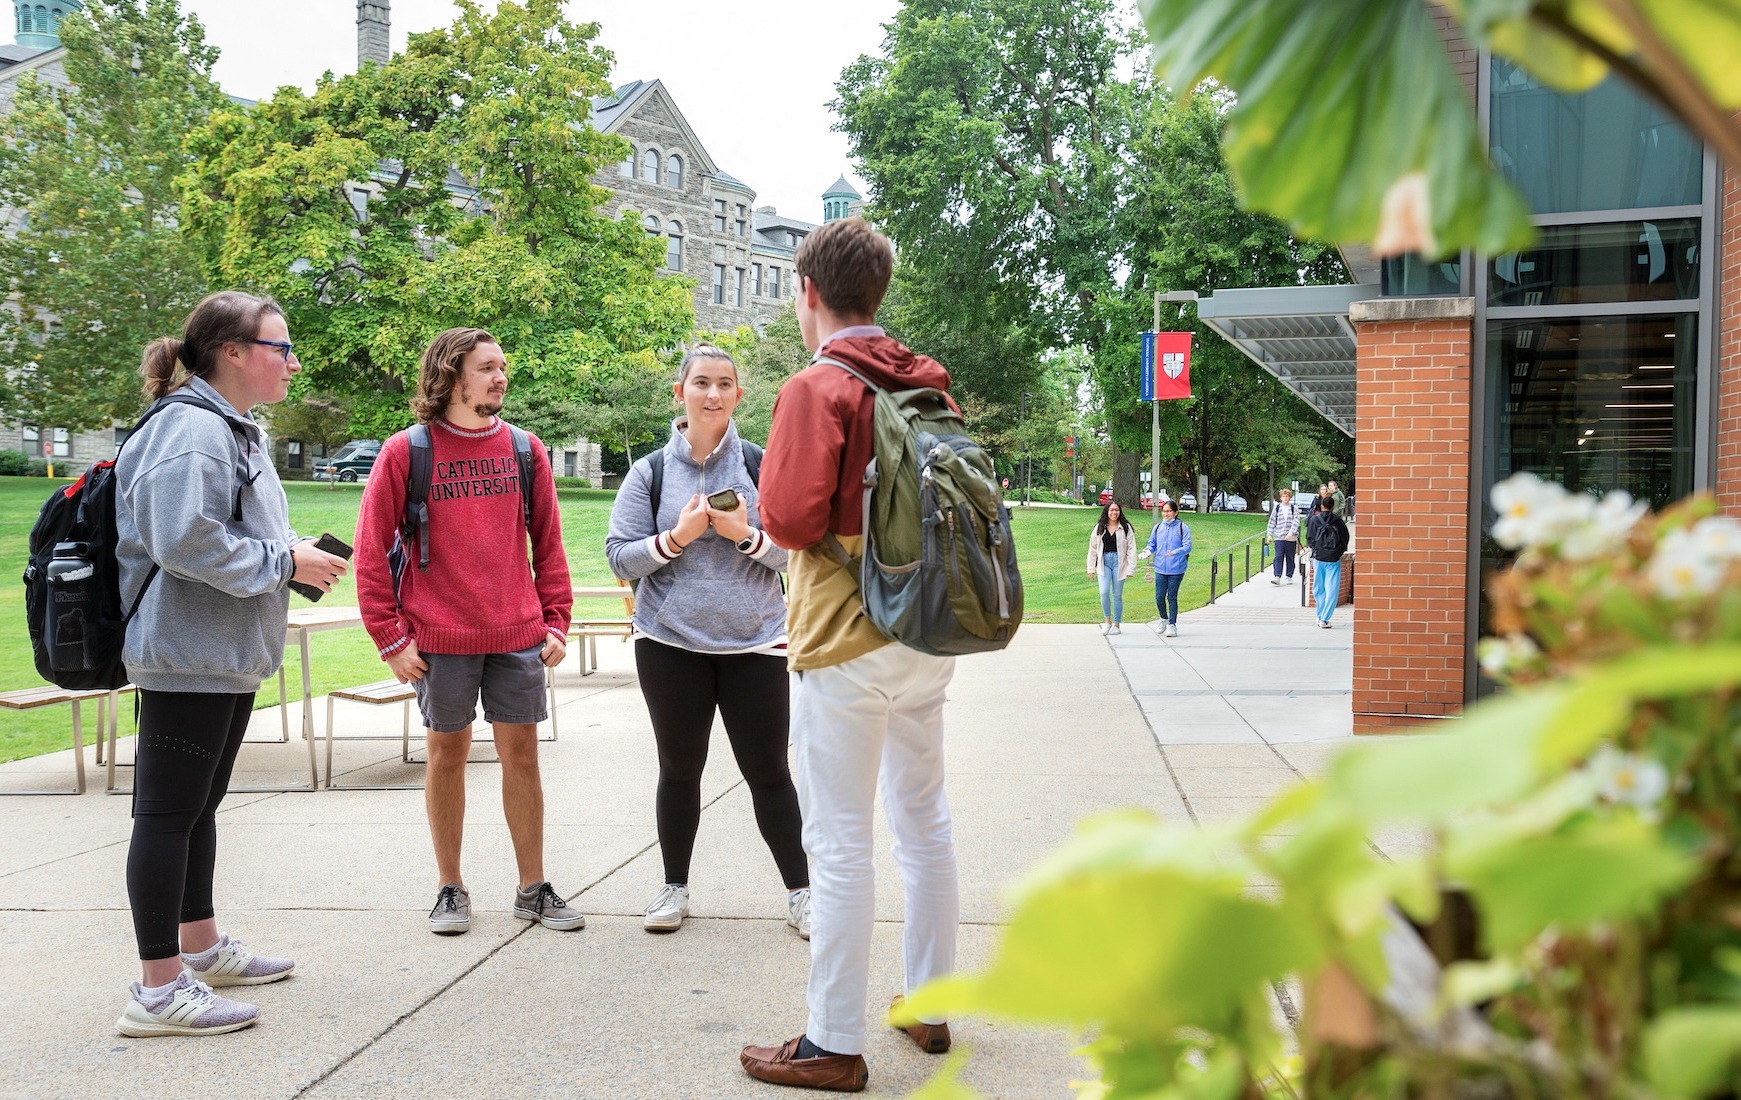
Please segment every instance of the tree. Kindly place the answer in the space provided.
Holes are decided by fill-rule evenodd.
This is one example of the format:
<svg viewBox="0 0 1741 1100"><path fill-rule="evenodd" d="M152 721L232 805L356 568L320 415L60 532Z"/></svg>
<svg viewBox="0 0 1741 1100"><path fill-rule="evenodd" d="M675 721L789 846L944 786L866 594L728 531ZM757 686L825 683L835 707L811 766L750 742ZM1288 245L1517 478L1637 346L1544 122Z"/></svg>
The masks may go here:
<svg viewBox="0 0 1741 1100"><path fill-rule="evenodd" d="M1117 73L1132 57L1137 42L1112 0L1059 4L1043 0L912 0L896 15L878 56L862 56L841 74L834 106L874 197L869 213L897 243L900 257L896 285L884 313L905 339L944 361L962 392L1009 412L1041 373L1041 352L1075 343L1097 349L1106 331L1096 303L1126 257L1106 232L1121 195L1131 103L1129 86Z"/></svg>
<svg viewBox="0 0 1741 1100"><path fill-rule="evenodd" d="M1226 153L1247 204L1286 218L1303 233L1323 240L1373 241L1381 256L1413 251L1443 255L1467 247L1491 254L1520 249L1534 236L1523 199L1489 166L1476 121L1426 3L1382 0L1139 0L1155 50L1155 66L1176 90L1191 89L1210 77L1240 94L1229 118ZM1588 89L1613 70L1664 105L1732 165L1741 165L1741 130L1730 117L1741 105L1741 10L1732 3L1677 4L1637 0L1450 0L1446 4L1472 42L1515 61L1544 82L1567 92Z"/></svg>
<svg viewBox="0 0 1741 1100"><path fill-rule="evenodd" d="M274 437L283 440L295 440L319 446L328 454L352 438L350 429L351 411L344 401L325 395L311 395L299 400L287 401L265 408L262 412Z"/></svg>
<svg viewBox="0 0 1741 1100"><path fill-rule="evenodd" d="M794 307L788 306L769 323L759 336L746 327L729 336L719 336L714 341L734 355L745 396L734 415L740 437L765 445L771 423L773 405L784 382L811 362L812 354L804 345Z"/></svg>
<svg viewBox="0 0 1741 1100"><path fill-rule="evenodd" d="M0 126L0 203L23 213L0 239L0 281L10 305L0 314L0 408L9 419L81 430L132 418L142 406L137 365L142 347L154 337L174 334L207 287L199 262L179 231L175 179L188 162L181 140L225 99L208 74L217 57L196 17L182 13L176 0L91 0L84 11L71 14L61 26L68 86L59 88L31 73L21 77L11 111Z"/></svg>
<svg viewBox="0 0 1741 1100"><path fill-rule="evenodd" d="M632 466L635 448L644 444L663 445L676 409L671 387L672 376L668 367L650 352L628 357L593 372L588 384L595 399L577 407L576 434L621 450Z"/></svg>
<svg viewBox="0 0 1741 1100"><path fill-rule="evenodd" d="M284 303L295 339L306 349L306 385L352 396L358 429L384 435L409 421L405 398L422 348L437 331L457 324L487 328L501 341L513 364L515 408L606 403L643 372L654 349L677 346L694 322L688 281L656 276L663 248L630 219L610 220L599 210L608 193L591 182L599 167L622 159L624 144L590 127L590 97L608 92L609 55L595 44L598 26L564 20L558 0L506 0L488 15L475 0L456 0L460 15L451 27L412 36L406 53L343 78L324 77L312 96L291 88L250 109L218 112L189 142L199 158L185 184L187 217L214 279L268 288Z"/></svg>

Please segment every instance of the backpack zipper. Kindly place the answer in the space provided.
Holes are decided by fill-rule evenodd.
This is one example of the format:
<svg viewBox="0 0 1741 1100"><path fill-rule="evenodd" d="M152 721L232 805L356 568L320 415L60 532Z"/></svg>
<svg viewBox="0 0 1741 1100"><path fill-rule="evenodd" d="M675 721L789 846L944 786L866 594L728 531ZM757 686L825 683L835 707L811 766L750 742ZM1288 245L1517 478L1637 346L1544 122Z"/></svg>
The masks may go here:
<svg viewBox="0 0 1741 1100"><path fill-rule="evenodd" d="M1007 624L1010 614L1008 595L1001 550L1003 539L1001 533L1002 523L995 518L988 522L988 532L991 545L991 561L995 585L997 589L998 613L1000 624Z"/></svg>

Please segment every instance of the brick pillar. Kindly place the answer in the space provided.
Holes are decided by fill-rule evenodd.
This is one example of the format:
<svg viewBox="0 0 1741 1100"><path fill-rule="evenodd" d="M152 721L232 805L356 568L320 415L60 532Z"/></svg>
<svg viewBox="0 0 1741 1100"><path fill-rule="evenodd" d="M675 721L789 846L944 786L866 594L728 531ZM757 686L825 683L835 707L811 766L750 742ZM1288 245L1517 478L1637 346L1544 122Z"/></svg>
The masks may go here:
<svg viewBox="0 0 1741 1100"><path fill-rule="evenodd" d="M1354 616L1353 705L1355 733L1376 733L1460 714L1464 700L1466 581L1471 569L1466 520L1470 490L1473 299L1463 298L1396 298L1353 303L1350 314L1358 335L1355 489L1359 505L1353 534L1360 575Z"/></svg>
<svg viewBox="0 0 1741 1100"><path fill-rule="evenodd" d="M1741 518L1741 166L1727 166L1721 173L1718 265L1717 417L1715 487L1719 503L1727 513ZM1736 123L1741 126L1741 115L1736 115Z"/></svg>

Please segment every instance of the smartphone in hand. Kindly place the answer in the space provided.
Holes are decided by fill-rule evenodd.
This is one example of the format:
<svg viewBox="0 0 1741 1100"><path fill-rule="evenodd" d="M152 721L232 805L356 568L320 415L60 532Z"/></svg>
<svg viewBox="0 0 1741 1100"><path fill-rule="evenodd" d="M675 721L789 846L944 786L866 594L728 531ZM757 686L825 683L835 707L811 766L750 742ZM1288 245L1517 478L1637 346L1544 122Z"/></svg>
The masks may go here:
<svg viewBox="0 0 1741 1100"><path fill-rule="evenodd" d="M353 548L329 532L322 534L314 543L315 548L336 556L349 560L353 553ZM289 587L312 602L318 602L324 594L320 589L297 581L291 581Z"/></svg>
<svg viewBox="0 0 1741 1100"><path fill-rule="evenodd" d="M726 489L711 494L706 497L706 503L712 508L719 511L734 511L738 506L738 496L734 489Z"/></svg>

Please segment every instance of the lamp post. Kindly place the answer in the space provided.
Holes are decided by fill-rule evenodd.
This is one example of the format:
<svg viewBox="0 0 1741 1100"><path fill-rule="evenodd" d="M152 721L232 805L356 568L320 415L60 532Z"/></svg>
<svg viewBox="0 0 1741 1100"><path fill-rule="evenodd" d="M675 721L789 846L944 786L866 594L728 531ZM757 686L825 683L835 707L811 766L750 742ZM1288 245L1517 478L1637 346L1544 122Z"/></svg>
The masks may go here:
<svg viewBox="0 0 1741 1100"><path fill-rule="evenodd" d="M1028 403L1032 395L1024 390L1021 394L1020 409L1020 417L1023 435L1022 460L1023 489L1022 494L1022 503L1025 507L1030 503L1031 487L1031 443L1026 434L1028 426L1027 415Z"/></svg>

